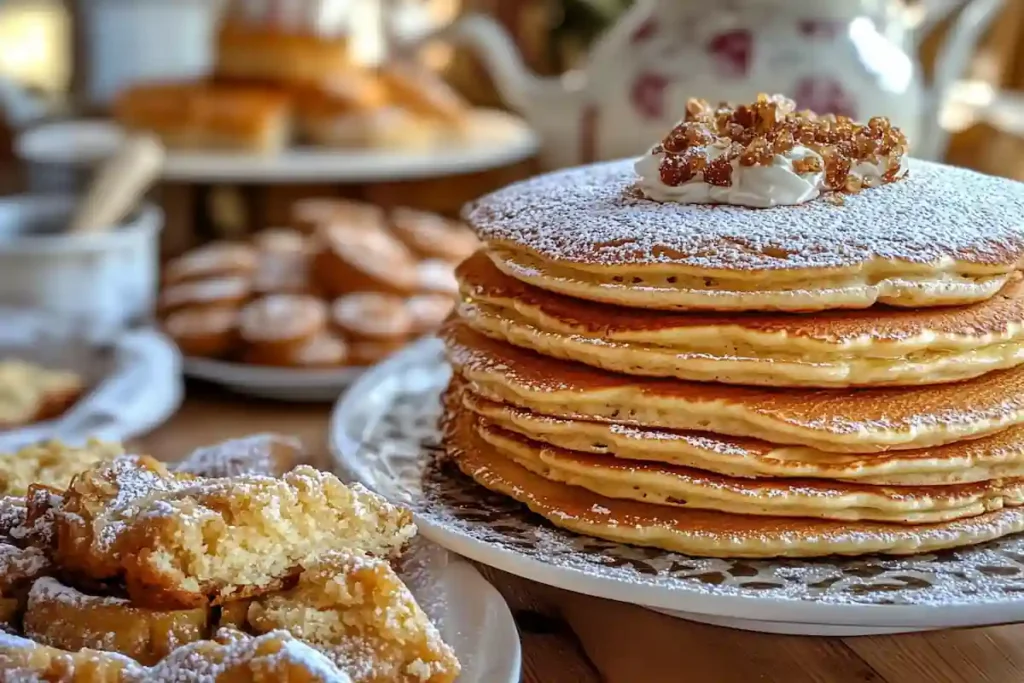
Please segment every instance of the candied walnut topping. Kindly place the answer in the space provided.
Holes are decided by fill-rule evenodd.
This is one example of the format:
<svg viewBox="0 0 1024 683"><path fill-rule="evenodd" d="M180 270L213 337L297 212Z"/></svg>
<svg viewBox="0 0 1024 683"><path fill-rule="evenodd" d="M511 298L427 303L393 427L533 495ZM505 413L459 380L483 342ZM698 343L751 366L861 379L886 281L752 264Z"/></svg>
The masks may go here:
<svg viewBox="0 0 1024 683"><path fill-rule="evenodd" d="M722 103L715 107L703 100L692 99L687 102L685 117L653 150L662 156L659 168L661 179L668 186L679 186L703 173L703 180L711 185L729 187L732 183L733 160L746 167L772 165L775 155L785 155L800 145L816 154L792 159L793 169L798 174L823 173L827 190L844 193L855 193L870 185L851 173L858 163L867 163L886 168L881 183L891 183L898 179L908 147L906 136L885 117L873 117L864 125L843 116L819 115L807 110L796 111L794 102L782 96L761 94L753 104L734 106ZM717 154L709 157L708 146L715 146Z"/></svg>

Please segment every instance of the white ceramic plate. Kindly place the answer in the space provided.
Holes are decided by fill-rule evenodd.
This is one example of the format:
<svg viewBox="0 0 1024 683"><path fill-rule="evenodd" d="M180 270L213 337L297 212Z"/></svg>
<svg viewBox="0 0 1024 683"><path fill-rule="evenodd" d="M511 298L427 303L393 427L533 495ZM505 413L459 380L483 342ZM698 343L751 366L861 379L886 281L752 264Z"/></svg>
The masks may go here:
<svg viewBox="0 0 1024 683"><path fill-rule="evenodd" d="M458 683L518 683L520 679L521 649L516 625L507 604L495 588L488 583L474 567L464 560L429 542L418 539L403 559L400 573L421 606L438 627L445 641L451 645L463 667Z"/></svg>
<svg viewBox="0 0 1024 683"><path fill-rule="evenodd" d="M363 484L413 509L423 535L457 553L511 573L568 590L651 607L689 618L745 629L817 635L886 633L1024 621L1024 537L1018 536L971 548L903 558L875 556L810 560L729 560L694 557L600 540L557 529L508 498L488 492L449 467L437 466L439 397L450 376L438 339L426 339L408 348L363 375L337 404L331 423L330 447L340 466Z"/></svg>
<svg viewBox="0 0 1024 683"><path fill-rule="evenodd" d="M163 173L165 180L208 182L286 183L293 182L370 182L404 180L475 172L518 162L532 155L538 148L538 138L522 119L500 111L478 109L470 114L463 140L412 150L341 150L311 147L293 147L273 156L223 152L173 152L168 154ZM91 157L106 157L117 144L123 134L114 122L73 121L35 128L21 137L16 145L19 156L31 161L65 160L68 156L66 149L79 150Z"/></svg>
<svg viewBox="0 0 1024 683"><path fill-rule="evenodd" d="M166 421L180 406L184 392L181 374L181 360L175 345L156 330L142 329L125 333L110 348L98 349L82 341L59 323L33 312L0 309L0 358L14 357L37 362L46 366L64 368L81 373L91 388L68 412L56 419L12 430L0 430L0 452L9 452L40 440L59 439L68 443L80 443L91 437L108 440L123 441L145 434Z"/></svg>
<svg viewBox="0 0 1024 683"><path fill-rule="evenodd" d="M363 373L363 368L329 368L303 369L268 367L210 359L187 357L184 361L184 372L186 376L215 383L237 393L257 397L285 401L308 402L333 402Z"/></svg>

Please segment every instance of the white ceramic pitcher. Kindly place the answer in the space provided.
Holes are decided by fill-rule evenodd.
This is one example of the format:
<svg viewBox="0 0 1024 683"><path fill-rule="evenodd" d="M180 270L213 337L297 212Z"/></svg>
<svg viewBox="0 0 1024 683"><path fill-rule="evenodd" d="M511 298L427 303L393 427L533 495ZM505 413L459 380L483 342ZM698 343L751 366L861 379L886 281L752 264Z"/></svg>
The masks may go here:
<svg viewBox="0 0 1024 683"><path fill-rule="evenodd" d="M478 51L507 102L527 118L543 138L545 166L560 167L596 160L636 155L663 136L682 115L687 97L701 97L714 101L750 102L759 92L782 93L794 98L800 107L864 118L883 114L906 131L915 157L939 158L948 142L938 122L939 104L967 64L982 33L997 14L1004 0L928 0L911 10L900 0L641 0L594 46L584 67L557 78L541 78L527 71L511 38L497 22L485 15L469 14L434 36L470 45ZM955 10L960 12L937 59L934 81L926 88L916 58L919 40L932 26Z"/></svg>

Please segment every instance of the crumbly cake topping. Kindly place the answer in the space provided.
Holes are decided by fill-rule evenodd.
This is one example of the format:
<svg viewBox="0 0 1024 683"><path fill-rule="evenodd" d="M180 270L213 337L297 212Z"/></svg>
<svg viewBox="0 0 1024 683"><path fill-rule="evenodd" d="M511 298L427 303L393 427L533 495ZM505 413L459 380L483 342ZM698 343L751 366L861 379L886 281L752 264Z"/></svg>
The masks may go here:
<svg viewBox="0 0 1024 683"><path fill-rule="evenodd" d="M256 600L249 612L250 625L258 631L283 628L317 647L358 683L373 683L377 681L404 681L408 683L439 683L453 679L459 669L453 653L405 585L386 561L351 552L333 552L325 555L317 564L307 567L293 589Z"/></svg>
<svg viewBox="0 0 1024 683"><path fill-rule="evenodd" d="M44 551L36 547L19 548L12 545L0 542L0 588L14 585L23 580L37 576L50 566L50 562ZM0 589L0 597L4 596ZM39 579L37 583L46 579Z"/></svg>
<svg viewBox="0 0 1024 683"><path fill-rule="evenodd" d="M800 205L758 210L737 206L658 203L637 195L631 160L606 163L547 174L506 187L467 206L466 218L485 241L529 251L547 260L601 266L646 265L680 265L708 271L743 270L790 270L852 267L876 260L898 260L950 269L953 260L963 263L993 265L1009 271L1024 258L1024 183L924 161L910 160L908 179L847 197L841 206L819 199Z"/></svg>
<svg viewBox="0 0 1024 683"><path fill-rule="evenodd" d="M15 425L27 422L34 418L48 399L82 391L85 385L84 379L78 373L67 371L47 368L37 364L18 359L2 359L0 363L0 425Z"/></svg>
<svg viewBox="0 0 1024 683"><path fill-rule="evenodd" d="M57 490L40 485L33 485L29 489L24 499L25 505L25 514L21 523L10 529L10 537L19 544L29 544L47 548L52 548L56 538L56 528L58 512L63 501L63 496Z"/></svg>
<svg viewBox="0 0 1024 683"><path fill-rule="evenodd" d="M810 150L816 154L793 160L794 171L799 174L823 172L826 188L839 192L854 193L862 190L862 180L852 170L860 163L884 166L881 182L890 183L897 179L907 147L907 138L884 117L874 117L863 125L843 116L819 116L809 111L796 112L794 101L778 95L770 97L762 93L752 105L731 106L724 104L714 107L704 100L690 99L687 105L685 118L654 148L653 153L661 156L659 171L661 179L666 185L676 186L701 174L709 185L731 186L734 159L741 167L770 166L775 156L789 153L799 146ZM724 152L710 159L706 148L714 144L724 146Z"/></svg>
<svg viewBox="0 0 1024 683"><path fill-rule="evenodd" d="M83 446L68 446L57 440L31 445L12 453L0 454L0 495L24 494L33 483L62 489L68 486L73 476L96 464L123 454L123 447L117 443L91 440Z"/></svg>
<svg viewBox="0 0 1024 683"><path fill-rule="evenodd" d="M87 595L76 589L66 585L51 577L42 577L33 584L28 597L29 610L35 601L55 602L72 607L83 607L86 603L94 605L100 604L123 607L128 610L131 604L129 600L113 596L99 596Z"/></svg>
<svg viewBox="0 0 1024 683"><path fill-rule="evenodd" d="M99 681L119 681L123 683L211 683L230 680L289 681L304 681L310 683L352 683L351 678L335 666L323 655L284 631L276 631L254 638L243 633L222 631L217 634L216 641L198 641L178 648L153 667L144 667L128 657L109 651L83 650L73 653L41 645L28 639L0 632L0 658L5 662L4 681L31 683L56 680L80 683Z"/></svg>

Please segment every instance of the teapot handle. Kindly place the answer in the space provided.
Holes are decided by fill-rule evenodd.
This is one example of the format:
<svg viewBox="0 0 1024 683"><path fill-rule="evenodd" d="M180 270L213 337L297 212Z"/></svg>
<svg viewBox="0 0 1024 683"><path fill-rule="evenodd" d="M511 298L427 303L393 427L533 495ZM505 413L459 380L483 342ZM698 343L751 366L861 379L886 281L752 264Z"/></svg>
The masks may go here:
<svg viewBox="0 0 1024 683"><path fill-rule="evenodd" d="M939 124L941 109L955 83L962 75L982 35L995 18L1004 4L1004 0L967 0L962 6L958 17L952 26L936 58L932 85L929 89L930 97L925 103L926 111L922 141L924 145L915 151L915 155L928 159L938 159L944 154L948 143L949 133ZM932 27L949 12L941 12L939 17L925 22L925 26ZM950 12L959 3L946 3Z"/></svg>

